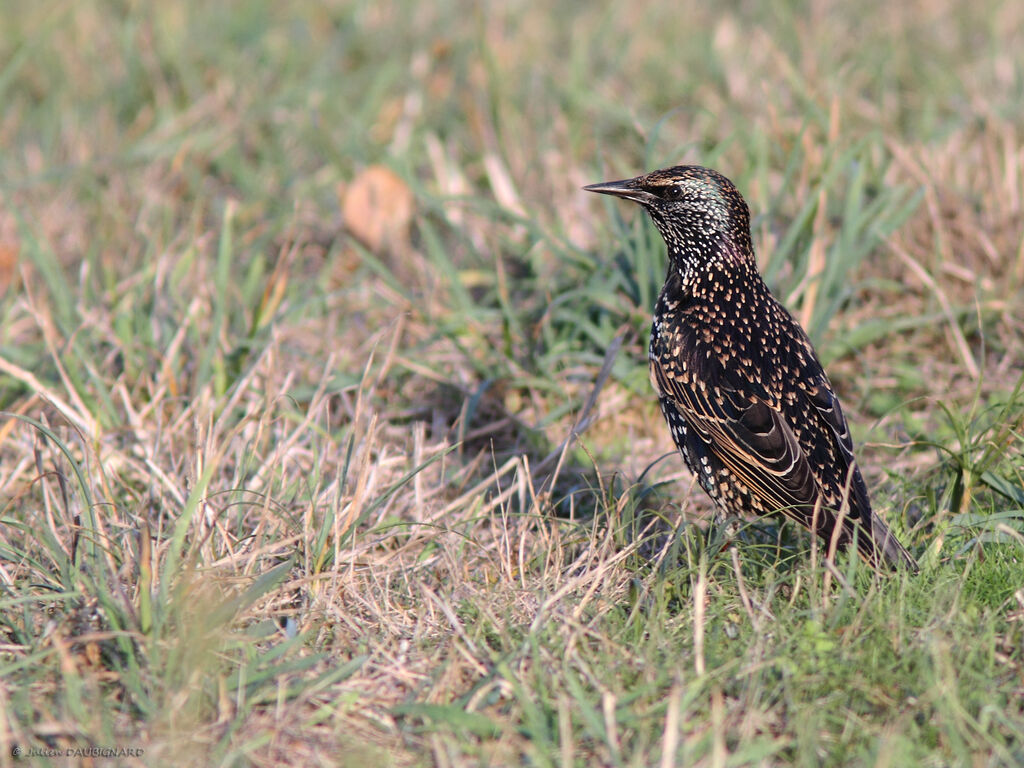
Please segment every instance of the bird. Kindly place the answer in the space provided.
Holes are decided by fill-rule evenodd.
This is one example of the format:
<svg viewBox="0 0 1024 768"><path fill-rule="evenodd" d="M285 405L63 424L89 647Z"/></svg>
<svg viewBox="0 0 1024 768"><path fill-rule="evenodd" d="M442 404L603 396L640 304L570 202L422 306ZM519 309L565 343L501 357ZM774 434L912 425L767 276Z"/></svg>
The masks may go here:
<svg viewBox="0 0 1024 768"><path fill-rule="evenodd" d="M841 405L804 329L772 294L758 271L751 236L749 207L735 185L718 171L695 165L683 165L654 171L634 178L588 185L582 189L635 202L645 209L667 245L668 273L655 305L649 347L650 378L673 439L687 465L716 506L719 519L782 513L823 539L830 555L855 543L859 555L877 571L918 570L917 563L874 511L854 453L854 446Z"/></svg>

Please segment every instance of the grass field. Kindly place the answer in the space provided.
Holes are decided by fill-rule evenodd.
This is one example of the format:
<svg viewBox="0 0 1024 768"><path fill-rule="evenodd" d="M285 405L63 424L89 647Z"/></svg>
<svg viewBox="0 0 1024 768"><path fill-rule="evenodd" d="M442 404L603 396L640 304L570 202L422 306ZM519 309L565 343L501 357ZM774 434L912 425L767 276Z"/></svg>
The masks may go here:
<svg viewBox="0 0 1024 768"><path fill-rule="evenodd" d="M1005 0L832 3L685 3L111 2L8 3L0 35L0 765L713 766L1018 766L1024 761L1024 3ZM846 556L831 566L802 531L772 520L751 521L734 547L707 524L709 505L674 452L648 383L646 345L650 313L665 271L662 241L638 209L580 191L582 185L684 162L713 166L734 180L751 205L759 262L771 287L807 328L843 400L875 506L923 565L921 575L881 578Z"/></svg>

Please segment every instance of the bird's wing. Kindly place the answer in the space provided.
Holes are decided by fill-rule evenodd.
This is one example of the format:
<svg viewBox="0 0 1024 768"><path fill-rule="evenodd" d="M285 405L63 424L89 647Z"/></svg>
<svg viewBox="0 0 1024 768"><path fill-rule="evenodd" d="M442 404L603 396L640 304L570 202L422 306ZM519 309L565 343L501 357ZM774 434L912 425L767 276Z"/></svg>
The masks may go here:
<svg viewBox="0 0 1024 768"><path fill-rule="evenodd" d="M771 407L761 397L741 395L738 389L723 383L712 392L699 384L687 386L671 375L655 360L652 364L654 379L660 391L681 413L688 427L722 465L748 488L752 497L758 500L767 512L778 510L791 513L804 525L808 525L807 510L819 497L819 488L806 456L793 430L786 422L783 414Z"/></svg>
<svg viewBox="0 0 1024 768"><path fill-rule="evenodd" d="M652 375L664 401L678 410L687 426L688 451L700 462L703 455L714 469L724 468L747 487L749 498L766 512L780 511L830 542L837 522L837 511L843 511L839 543L845 545L855 540L860 554L873 565L902 562L916 571L916 563L871 509L867 490L854 459L848 427L837 398L823 372L807 377L816 385L800 392L785 413L769 404L766 393L740 394L751 390L750 384L720 380L714 391L700 384L684 385L656 360L652 362ZM801 441L790 424L791 420L805 424L806 433L816 438Z"/></svg>
<svg viewBox="0 0 1024 768"><path fill-rule="evenodd" d="M840 483L831 487L824 484L822 488L827 505L837 508L847 500L849 504L849 516L853 519L868 518L871 514L871 507L866 487L855 462L852 440L847 423L839 402L826 377L819 367L819 373L812 379L815 383L812 389L805 391L806 403L803 409L818 421L817 426L826 427L820 433L831 438L818 443L821 456L811 455L812 463L822 466L834 466L838 471L832 474Z"/></svg>

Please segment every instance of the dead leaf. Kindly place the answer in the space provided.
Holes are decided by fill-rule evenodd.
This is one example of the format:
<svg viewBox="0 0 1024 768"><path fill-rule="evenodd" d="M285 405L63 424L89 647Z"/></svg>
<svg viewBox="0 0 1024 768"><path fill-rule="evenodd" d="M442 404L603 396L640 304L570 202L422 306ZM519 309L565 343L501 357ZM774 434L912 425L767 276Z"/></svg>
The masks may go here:
<svg viewBox="0 0 1024 768"><path fill-rule="evenodd" d="M19 252L17 245L9 242L0 242L0 297L4 296L14 281L17 274L17 268Z"/></svg>
<svg viewBox="0 0 1024 768"><path fill-rule="evenodd" d="M341 194L341 203L344 225L350 234L362 242L366 247L375 252L387 251L394 252L403 252L409 246L409 231L412 218L414 201L412 192L406 183L389 168L379 165L367 167Z"/></svg>

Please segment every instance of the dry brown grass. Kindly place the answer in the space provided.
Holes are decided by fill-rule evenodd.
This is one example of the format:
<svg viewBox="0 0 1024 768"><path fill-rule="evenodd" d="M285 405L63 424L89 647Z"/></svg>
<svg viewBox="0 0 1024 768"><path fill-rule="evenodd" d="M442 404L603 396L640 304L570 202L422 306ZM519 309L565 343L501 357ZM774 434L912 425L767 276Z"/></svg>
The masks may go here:
<svg viewBox="0 0 1024 768"><path fill-rule="evenodd" d="M849 760L896 761L926 742L936 762L1012 762L1016 711L984 721L964 688L991 686L1019 705L1019 621L1009 601L990 617L1000 662L975 677L956 612L906 597L932 625L872 613L886 586L871 585L860 614L837 627L804 606L841 604L851 589L821 596L815 578L748 564L700 544L707 503L672 453L643 374L646 313L615 274L614 250L642 260L643 230L616 224L579 190L607 160L609 177L667 161L709 161L745 182L760 258L797 314L811 320L827 298L820 271L843 232L843 180L864 165L871 189L921 195L921 204L848 273L849 299L819 339L857 434L878 505L892 517L931 492L948 471L914 440L931 436L956 455L968 452L942 408L966 418L1011 392L1024 373L1024 141L1014 94L1021 9L1011 2L983 10L925 1L863 13L821 3L768 20L744 5L726 13L688 6L684 46L675 33L681 9L580 8L554 24L546 11L405 8L400 4L252 12L262 33L189 3L130 13L127 27L103 9L19 11L1 48L2 145L14 148L0 167L0 499L0 766L17 746L143 746L146 764L674 764L797 762L841 749ZM822 649L859 647L861 633L936 663L933 688L897 668L892 682L845 680L864 707L834 705ZM810 200L822 202L798 245L783 253L787 227ZM937 509L908 533L923 550L952 509ZM359 173L383 162L398 172L377 188ZM1011 467L1024 424L1002 424ZM757 675L775 669L794 685L779 695ZM850 668L885 655L869 648ZM942 676L955 661L964 683ZM287 21L309 35L295 44Z"/></svg>

